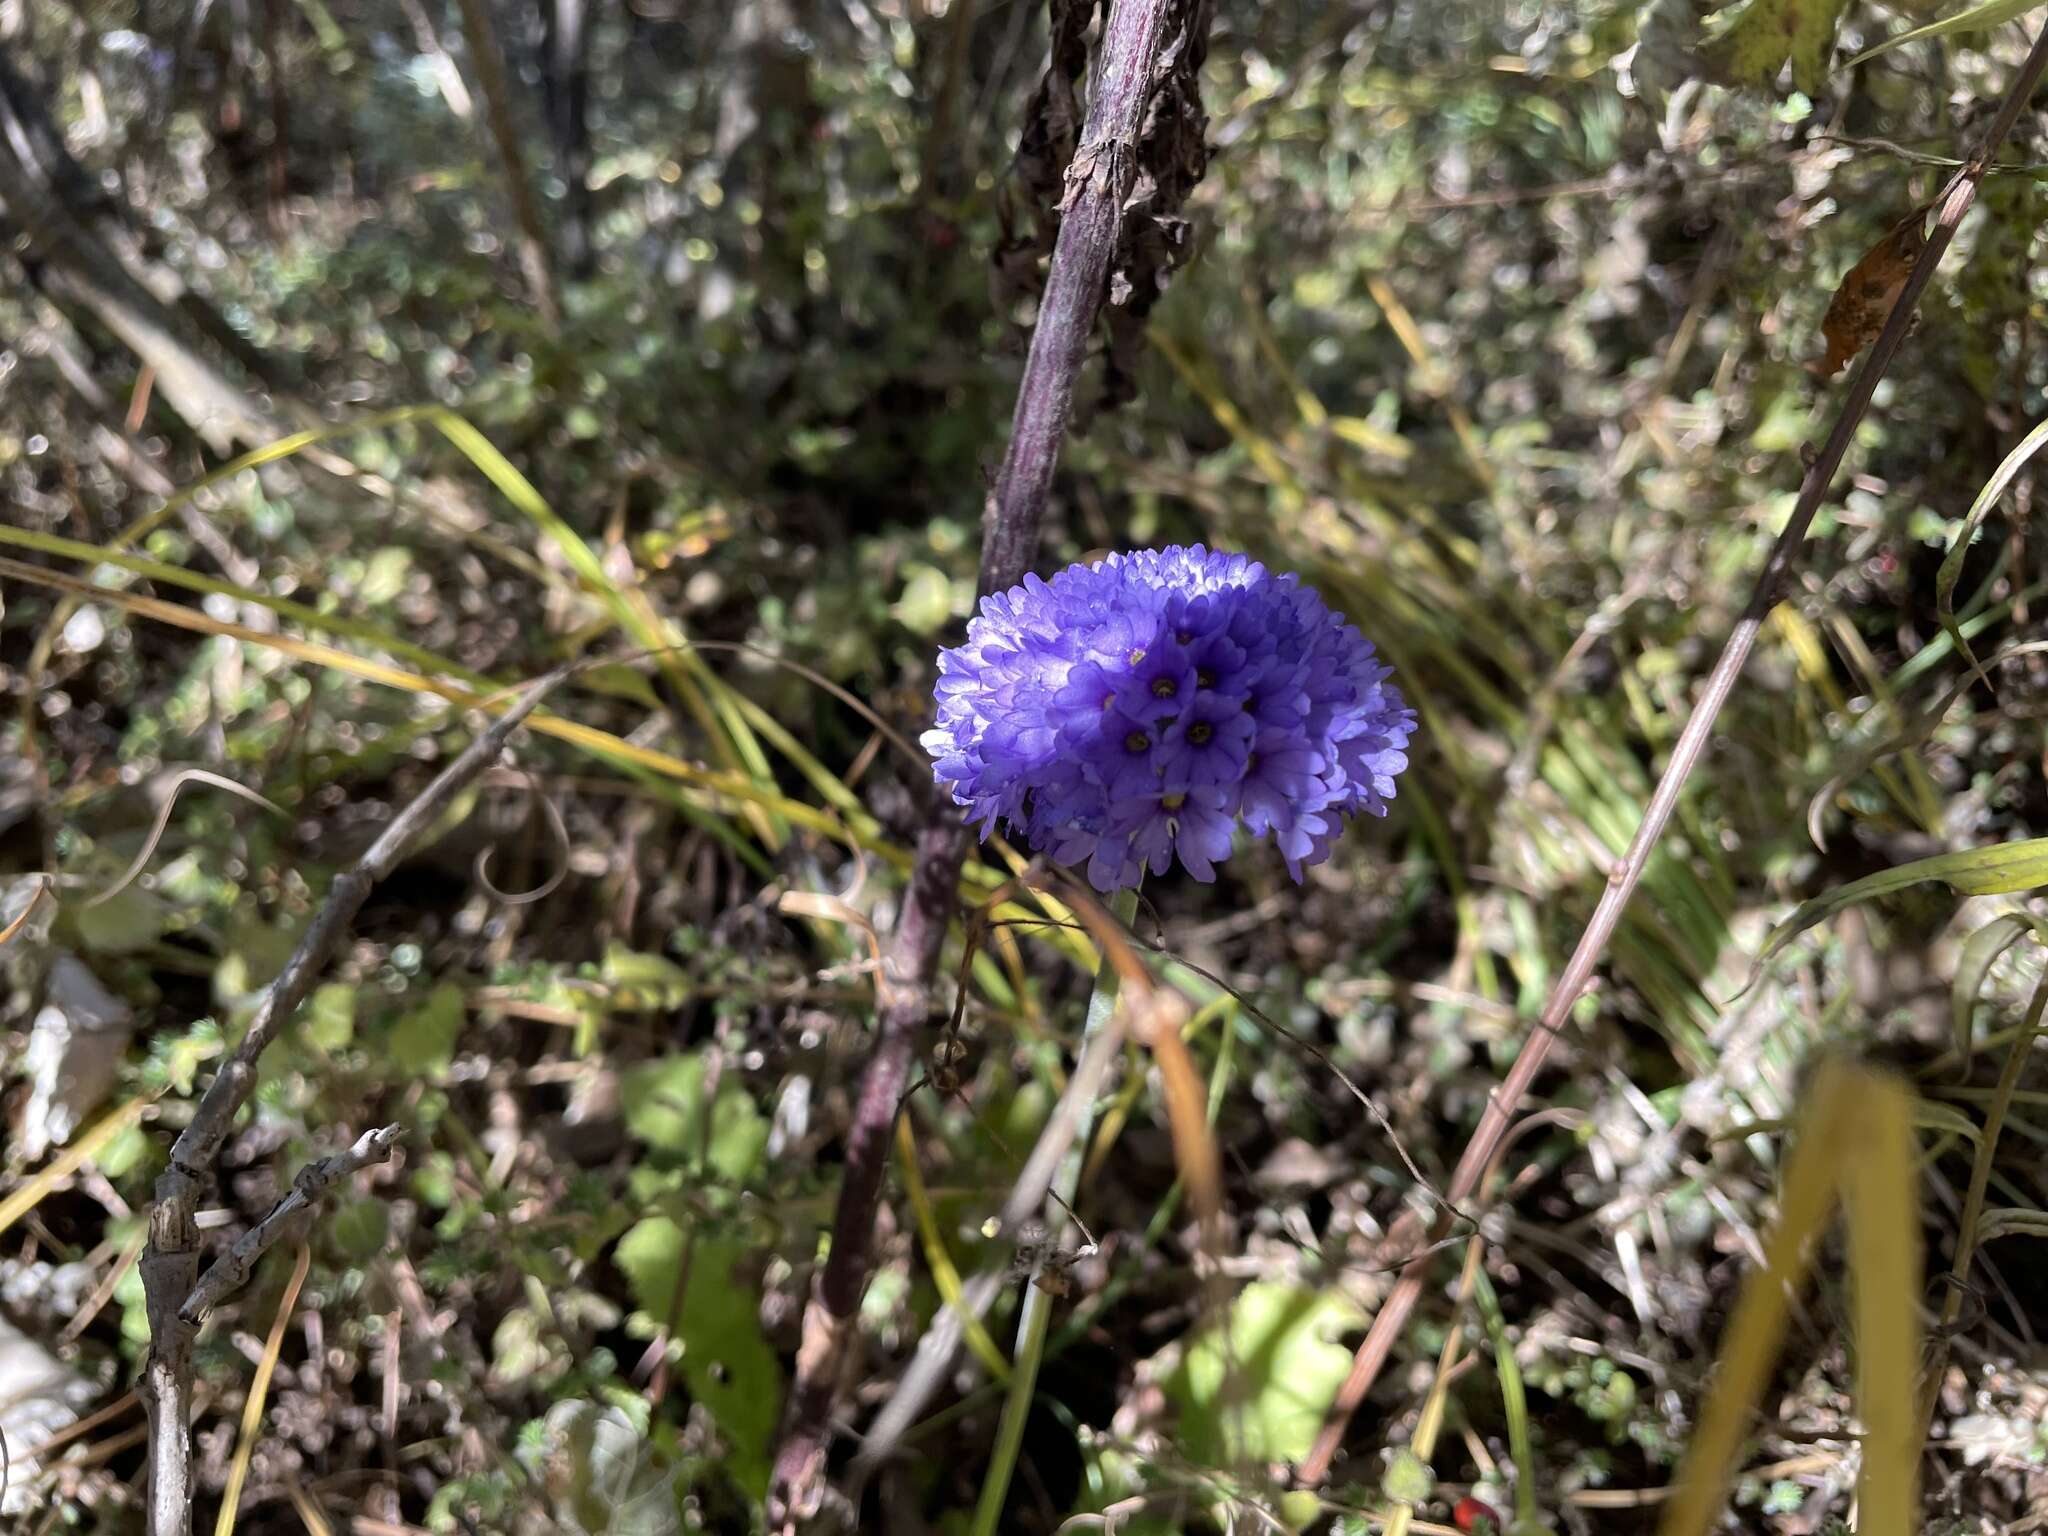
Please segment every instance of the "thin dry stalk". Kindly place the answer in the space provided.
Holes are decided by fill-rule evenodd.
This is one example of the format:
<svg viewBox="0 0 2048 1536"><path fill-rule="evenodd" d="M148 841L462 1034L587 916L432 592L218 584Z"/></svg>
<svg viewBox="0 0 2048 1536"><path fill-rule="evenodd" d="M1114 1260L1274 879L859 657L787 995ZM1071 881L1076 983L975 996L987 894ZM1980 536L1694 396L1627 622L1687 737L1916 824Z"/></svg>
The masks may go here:
<svg viewBox="0 0 2048 1536"><path fill-rule="evenodd" d="M141 1265L151 1344L140 1391L150 1419L148 1536L189 1536L193 1503L191 1425L194 1387L193 1352L201 1310L222 1300L257 1254L230 1255L220 1282L200 1287L197 1207L236 1115L255 1086L260 1058L306 998L372 888L395 867L408 844L443 812L457 793L498 757L509 737L571 668L560 668L529 686L400 813L354 866L337 877L294 952L261 998L245 1034L204 1093L158 1181ZM323 1171L310 1191L296 1184L292 1197L258 1230L271 1240L326 1182L323 1173L378 1160L388 1151L392 1136L380 1131L364 1137L346 1152L312 1166Z"/></svg>
<svg viewBox="0 0 2048 1536"><path fill-rule="evenodd" d="M1421 1296L1436 1247L1449 1235L1451 1220L1445 1212L1470 1198L1595 969L1704 749L1812 523L1881 381L1906 334L1918 301L1976 195L1979 184L2048 66L2048 29L2042 30L1979 147L1938 197L1937 221L1862 368L1851 383L1832 432L1806 473L1795 508L1757 577L1751 597L1731 633L1673 750L1626 855L1613 869L1599 902L1506 1079L1489 1101L1445 1191L1447 1203L1425 1231L1419 1218L1405 1214L1391 1235L1396 1245L1413 1253L1382 1303L1308 1457L1298 1469L1302 1484L1318 1485L1327 1477L1352 1416L1382 1370Z"/></svg>

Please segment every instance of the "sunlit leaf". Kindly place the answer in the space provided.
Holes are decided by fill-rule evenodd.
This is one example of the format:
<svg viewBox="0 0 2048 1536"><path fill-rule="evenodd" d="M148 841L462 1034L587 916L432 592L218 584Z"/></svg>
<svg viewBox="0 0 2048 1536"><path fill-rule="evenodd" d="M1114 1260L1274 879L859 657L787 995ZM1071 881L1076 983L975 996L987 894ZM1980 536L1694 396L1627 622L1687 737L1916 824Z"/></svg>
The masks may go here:
<svg viewBox="0 0 2048 1536"><path fill-rule="evenodd" d="M1307 1453L1352 1359L1339 1337L1364 1319L1355 1304L1337 1290L1311 1291L1287 1284L1261 1281L1249 1285L1231 1305L1226 1332L1212 1324L1189 1347L1184 1364L1169 1383L1169 1393L1178 1401L1183 1448L1190 1457L1213 1466L1243 1461L1297 1461Z"/></svg>
<svg viewBox="0 0 2048 1536"><path fill-rule="evenodd" d="M1898 34L1852 57L1839 67L1846 69L1911 42L1946 36L1983 31L2019 18L2041 7L2047 0L1981 0L1981 2L1951 16Z"/></svg>
<svg viewBox="0 0 2048 1536"><path fill-rule="evenodd" d="M391 1033L387 1046L393 1065L402 1072L415 1076L437 1075L448 1068L465 1019L462 989L450 981L435 986L424 1002L403 1016Z"/></svg>
<svg viewBox="0 0 2048 1536"><path fill-rule="evenodd" d="M1804 902L1772 930L1752 972L1751 983L1764 965L1800 933L1859 902L1926 882L1943 882L1965 896L2001 895L2031 890L2048 883L2048 838L2011 841L1990 847L1947 853L1895 867L1833 889Z"/></svg>
<svg viewBox="0 0 2048 1536"><path fill-rule="evenodd" d="M1916 210L1867 251L1839 283L1823 321L1825 355L1810 368L1822 378L1833 378L1846 364L1876 340L1904 288L1926 244L1923 215Z"/></svg>
<svg viewBox="0 0 2048 1536"><path fill-rule="evenodd" d="M765 1492L768 1473L767 1451L781 1401L781 1371L761 1331L755 1301L759 1286L736 1279L733 1270L749 1249L736 1239L701 1234L694 1244L687 1243L683 1229L666 1215L643 1219L620 1239L615 1261L626 1275L639 1309L658 1325L671 1323L682 1347L681 1371L692 1397L705 1406L733 1448L727 1465L741 1484L758 1497ZM689 1253L688 1283L678 1301L677 1288L686 1247Z"/></svg>

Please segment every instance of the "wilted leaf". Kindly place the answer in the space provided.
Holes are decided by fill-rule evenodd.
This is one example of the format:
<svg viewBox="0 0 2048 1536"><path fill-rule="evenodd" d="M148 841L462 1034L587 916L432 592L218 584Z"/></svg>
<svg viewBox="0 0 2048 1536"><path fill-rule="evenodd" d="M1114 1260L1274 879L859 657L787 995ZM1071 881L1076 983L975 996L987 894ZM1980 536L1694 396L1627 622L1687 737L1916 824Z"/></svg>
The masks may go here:
<svg viewBox="0 0 2048 1536"><path fill-rule="evenodd" d="M65 1144L111 1089L135 1027L129 1006L111 993L83 963L66 951L58 950L48 973L44 1005L34 1019L21 1063L32 1086L21 1119L22 1149L28 1159L40 1159L50 1147Z"/></svg>
<svg viewBox="0 0 2048 1536"><path fill-rule="evenodd" d="M1823 358L1809 367L1819 377L1831 378L1878 337L1926 244L1922 212L1917 209L1867 252L1840 282L1822 324L1827 349Z"/></svg>
<svg viewBox="0 0 2048 1536"><path fill-rule="evenodd" d="M1991 1208L1983 1214L1978 1231L1980 1241L1987 1242L2010 1236L2024 1236L2040 1239L2048 1239L2048 1212L2025 1208Z"/></svg>
<svg viewBox="0 0 2048 1536"><path fill-rule="evenodd" d="M41 1503L35 1487L40 1465L23 1454L77 1420L81 1412L100 1395L99 1389L0 1316L0 1434L12 1449L10 1477L4 1494L0 1494L0 1513L18 1514Z"/></svg>
<svg viewBox="0 0 2048 1536"><path fill-rule="evenodd" d="M1167 1386L1179 1405L1185 1454L1201 1465L1229 1465L1243 1460L1295 1462L1307 1453L1326 1412L1349 1369L1352 1353L1339 1342L1339 1334L1363 1320L1354 1303L1334 1290L1314 1292L1281 1283L1257 1282L1247 1287L1230 1308L1227 1336L1213 1324L1190 1345L1184 1364Z"/></svg>

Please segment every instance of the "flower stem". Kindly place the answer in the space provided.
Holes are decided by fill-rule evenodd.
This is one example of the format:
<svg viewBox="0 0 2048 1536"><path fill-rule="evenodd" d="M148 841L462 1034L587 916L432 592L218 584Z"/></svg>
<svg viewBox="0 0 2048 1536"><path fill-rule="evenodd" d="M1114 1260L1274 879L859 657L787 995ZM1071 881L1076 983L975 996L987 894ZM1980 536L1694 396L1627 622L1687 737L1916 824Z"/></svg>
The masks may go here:
<svg viewBox="0 0 2048 1536"><path fill-rule="evenodd" d="M1037 1283L1046 1265L1041 1257L1026 1284L1019 1318L1016 1350L992 1456L970 1528L970 1536L994 1536L1020 1450L1048 1330L1054 1297ZM1093 1104L1083 1106L1077 1134L1055 1177L1047 1221L1048 1235L1042 1253L1054 1252L1065 1240L1068 1209L1075 1197L1093 1126ZM1105 946L1098 965L1079 1048L1083 1053L1114 1016L1120 988L1120 975ZM1119 891L1110 906L1118 921L1128 927L1136 917L1137 891Z"/></svg>

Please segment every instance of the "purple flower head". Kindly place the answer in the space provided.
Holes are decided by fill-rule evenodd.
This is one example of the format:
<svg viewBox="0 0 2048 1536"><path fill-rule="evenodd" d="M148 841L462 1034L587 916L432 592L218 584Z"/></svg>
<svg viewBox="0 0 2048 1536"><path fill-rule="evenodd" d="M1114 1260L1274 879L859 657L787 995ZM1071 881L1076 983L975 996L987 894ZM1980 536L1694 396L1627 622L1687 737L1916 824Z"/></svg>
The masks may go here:
<svg viewBox="0 0 2048 1536"><path fill-rule="evenodd" d="M1001 821L1055 861L1085 864L1091 884L1105 892L1136 885L1146 870L1163 875L1176 857L1197 880L1210 881L1239 827L1277 844L1293 876L1328 857L1345 816L1386 813L1416 720L1368 641L1292 574L1275 576L1255 561L1194 546L1116 555L985 597L963 644L940 654L936 725L921 740L935 760L935 776L987 835Z"/></svg>

